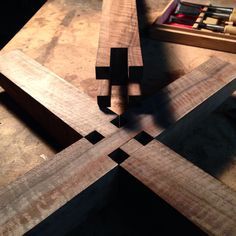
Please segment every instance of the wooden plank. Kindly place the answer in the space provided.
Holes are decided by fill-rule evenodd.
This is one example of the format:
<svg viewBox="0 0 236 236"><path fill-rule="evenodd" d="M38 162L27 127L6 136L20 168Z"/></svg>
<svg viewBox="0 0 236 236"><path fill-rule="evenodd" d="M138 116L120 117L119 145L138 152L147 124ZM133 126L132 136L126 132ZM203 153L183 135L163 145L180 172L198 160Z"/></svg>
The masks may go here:
<svg viewBox="0 0 236 236"><path fill-rule="evenodd" d="M48 130L53 134L57 129L60 134L66 134L62 126L58 125L60 123L64 123L79 134L79 135L84 136L99 128L101 133L105 136L115 131L115 127L109 125L109 121L115 117L109 116L100 111L97 105L93 100L73 86L50 71L38 63L19 51L14 51L0 56L0 68L1 76L0 83L6 91L30 113L38 121ZM56 118L50 123L46 120L50 113ZM53 136L61 137L62 141L66 138L57 134ZM41 113L43 109L47 116ZM36 101L28 104L29 100ZM25 96L27 93L29 96Z"/></svg>
<svg viewBox="0 0 236 236"><path fill-rule="evenodd" d="M177 154L162 144L157 141L153 141L136 152L120 166L122 167L180 212L207 233L211 235L236 235L236 193L212 177Z"/></svg>
<svg viewBox="0 0 236 236"><path fill-rule="evenodd" d="M140 114L148 114L140 119L139 120L140 125L144 130L154 137L161 135L159 138L164 139L164 136L167 136L168 132L170 133L169 140L175 132L179 139L181 134L185 135L181 130L181 125L186 124L185 129L188 125L188 129L205 117L211 112L236 90L236 66L216 58L212 58L198 67L196 69L167 86L154 96L144 102L142 107L140 107ZM172 129L176 127L176 132ZM163 132L166 128L166 132L162 133Z"/></svg>
<svg viewBox="0 0 236 236"><path fill-rule="evenodd" d="M116 164L106 156L112 152L134 136L136 132L128 131L124 129L120 129L119 131L98 143L93 148L80 146L84 139L82 139L54 157L51 161L47 162L23 176L16 181L4 188L0 189L0 233L10 234L13 233L20 234L30 229L55 211L105 174L114 168ZM38 209L41 204L43 204L43 209Z"/></svg>
<svg viewBox="0 0 236 236"><path fill-rule="evenodd" d="M116 165L113 161L105 156L100 155L96 155L96 157L86 155L80 156L85 152L91 148L91 144L85 139L81 139L81 140L64 150L49 161L44 163L26 174L5 188L0 189L0 235L21 235L33 227L88 187L115 167Z"/></svg>
<svg viewBox="0 0 236 236"><path fill-rule="evenodd" d="M100 33L99 42L99 48L120 48L139 47L140 45L138 28L137 13L136 0L122 0L120 1L108 0L103 1L102 14Z"/></svg>
<svg viewBox="0 0 236 236"><path fill-rule="evenodd" d="M234 77L235 71L235 67L218 59L211 59L210 61L204 64L190 74L183 77L170 85L162 91L163 95L161 98L159 92L155 97L145 102L138 112L142 117L137 117L138 129L136 135L142 129L154 137L160 134L165 129L159 121L154 119L162 114L164 109L168 108L170 113L164 114L171 117L164 117L168 119L173 116L173 122L180 120L185 122L183 123L178 123L174 125L170 124L172 128L168 130L160 136L161 139L169 133L169 137L184 132L180 132L182 125L186 123L183 118L185 115L188 122L198 119L206 114L206 107L208 112L215 108L218 105L235 90L235 81ZM98 116L89 118L96 121L92 129L100 132L106 136L115 132L116 128L108 122L110 118L105 117L103 113L99 121L96 120ZM58 113L54 106L53 108L60 119L64 120L64 117L68 116L69 111L60 109ZM82 107L81 107L80 103L74 103L72 98L72 110L81 112ZM46 100L46 105L47 109L50 109L51 104L56 104L54 100L57 96L51 98L51 103ZM216 93L219 93L220 98L215 100L207 100ZM46 97L38 92L36 99L41 99ZM27 86L32 89L31 80L23 86ZM86 124L91 128L92 124L85 120ZM96 107L93 107L92 112L98 111ZM203 101L209 101L204 103L204 107L200 106ZM161 105L156 105L156 97L160 104ZM6 58L5 65L13 62L8 62ZM80 122L79 117L74 122ZM189 119L189 112L191 112L191 119ZM133 126L133 121L131 118L130 122ZM42 83L41 85L42 93L45 88L42 88ZM60 118L60 112L64 115ZM129 130L129 124L125 127ZM97 121L100 125L95 126ZM103 116L105 121L102 123ZM50 88L47 87L47 93ZM191 111L195 110L196 114ZM20 54L15 52L12 54ZM66 87L70 85L66 83ZM84 97L80 99L83 101ZM70 102L68 98L67 103ZM80 97L84 96L79 94ZM203 91L200 94L199 91ZM147 113L147 115L141 115ZM31 93L32 91L27 90ZM11 54L9 54L11 59ZM129 114L127 116L129 119Z"/></svg>
<svg viewBox="0 0 236 236"><path fill-rule="evenodd" d="M70 235L83 235L84 233L74 233L75 228L80 229L85 227L86 221L97 217L97 214L100 219L100 213L110 207L117 199L119 169L120 168L116 167L105 175L100 178L82 192L80 193L59 209L39 224L25 234L25 236L36 235L41 235L48 236L55 235L59 236ZM94 224L92 228L93 233L94 231ZM85 229L85 234L88 232Z"/></svg>
<svg viewBox="0 0 236 236"><path fill-rule="evenodd" d="M128 77L131 82L138 81L142 78L143 70L143 63L140 43L138 23L136 0L128 0L116 1L104 0L103 3L101 24L99 41L96 65L96 79L110 79L112 85L124 85L128 83ZM122 52L127 49L126 53Z"/></svg>
<svg viewBox="0 0 236 236"><path fill-rule="evenodd" d="M121 146L121 149L129 155L131 155L141 148L143 147L141 143L134 139L129 140L128 142Z"/></svg>
<svg viewBox="0 0 236 236"><path fill-rule="evenodd" d="M0 221L2 231L10 229L22 232L29 229L63 205L73 197L81 192L81 185L87 187L94 181L116 166L107 156L119 147L125 149L129 143L129 150L137 151L142 146L135 142L128 142L143 130L149 129L154 126L150 123L153 119L152 115L141 114L141 117L137 117L137 127L131 128L134 123L134 120L129 120L127 125L120 129L114 128L112 133L92 147L86 143L81 146L81 142L87 142L83 139L73 145L54 158L55 162L51 161L30 172L7 187L0 190L0 200L1 206L0 214L2 221ZM200 102L222 89L225 93L224 87L234 79L229 76L234 71L232 67L226 63L218 67L218 77L215 77L215 83L208 83L207 80L204 88L207 90L202 90L202 94L196 92L194 100L189 99L189 90L194 86L200 89L199 85L202 77L206 75L199 73L199 77L187 77L186 81L189 87L173 86L167 87L167 91L175 88L172 92L172 100L164 99L162 101L171 106L172 103L178 105L175 109L176 121L188 116L188 112L198 107ZM49 193L54 192L56 196L62 192L62 198L58 197L58 202L55 198L55 205L44 206L43 214L37 207L48 198ZM155 132L161 132L165 129L157 124ZM211 95L206 88L214 84L217 85L211 91ZM96 130L101 131L105 129L100 125ZM32 214L32 219L26 219L26 215ZM107 121L106 129L113 125ZM216 59L211 60L217 64L221 62ZM207 74L209 67L205 65L205 73ZM18 226L20 219L25 223ZM87 172L91 173L92 179L90 182L90 177ZM225 74L225 68L230 71ZM32 86L30 80L28 86ZM105 171L99 172L100 168ZM156 103L155 96L153 102ZM93 174L93 170L98 174ZM65 195L67 200L63 200ZM132 151L127 153L131 155ZM188 99L183 100L186 96ZM159 105L163 107L163 103Z"/></svg>
<svg viewBox="0 0 236 236"><path fill-rule="evenodd" d="M183 121L184 116L190 121L196 117L199 119L200 117L205 115L207 106L208 111L214 108L218 105L235 90L235 67L218 59L215 58L204 64L190 74L185 76L168 86L162 92L163 97L160 97L160 93L155 97L144 103L138 112L142 117L137 118L138 127L140 127L136 132L136 134L142 129L150 134L154 137L160 134L165 128L152 117L161 116L163 112L163 107L170 109L169 114L164 114L173 117L173 122L179 120ZM109 123L110 117L107 117L99 111L98 115L82 122L88 127L84 127L90 129L93 124L92 129L107 135L114 133L116 129L113 125ZM37 95L35 98L43 101L48 110L53 109L60 119L64 120L68 116L69 112L58 107L59 111L58 113L54 107L51 108L52 104L57 104L54 100L59 98L54 93L51 97L51 104L47 99L45 100L44 88L41 87L31 86L32 81L29 77L28 83L24 84L24 89L35 87L36 91L37 92L28 90L30 93L35 92L34 96ZM9 73L9 77L15 77L11 80L16 80L14 72L9 65L13 66L9 60L6 53L3 63L0 65L5 65L4 70ZM201 110L201 103L207 100L216 93L220 93L220 99L213 100L208 103L206 102L203 110ZM82 108L79 102L75 104L72 99L71 107L74 112L77 111L80 115ZM64 107L68 107L69 99L72 94L74 87L69 87L68 94L64 97L68 99L64 101L68 104ZM73 122L77 124L80 122L79 115ZM173 129L167 129L171 136L174 134ZM95 104L92 110L92 113L98 111ZM19 52L12 52L13 56L20 54ZM81 101L84 101L83 95L79 94ZM160 104L160 105L156 107L156 97ZM84 116L82 114L82 119L91 114L91 112ZM192 116L190 120L188 114L190 111ZM12 55L9 53L9 58L13 60ZM43 95L39 91L38 93L40 87L42 89ZM20 56L18 60L24 61ZM196 114L192 113L193 110L196 110ZM132 125L134 120L129 120ZM23 86L22 82L20 82L19 86ZM129 130L129 124L125 127ZM71 85L65 83L66 87ZM180 132L174 131L177 135ZM64 85L64 81L59 87ZM49 88L47 83L47 93ZM73 95L77 96L77 91ZM62 117L60 117L60 112L62 112ZM151 115L141 115L146 113ZM177 127L175 124L175 126L170 123L173 127ZM22 70L21 66L18 70ZM103 123L102 119L106 120ZM73 127L76 131L76 126ZM197 91L203 91L200 93ZM169 119L171 117L165 117ZM127 116L129 119L129 114Z"/></svg>
<svg viewBox="0 0 236 236"><path fill-rule="evenodd" d="M104 80L99 80L98 83L99 83L98 88L97 102L99 106L104 107L110 107L111 105L111 87L110 80L106 79L102 79Z"/></svg>

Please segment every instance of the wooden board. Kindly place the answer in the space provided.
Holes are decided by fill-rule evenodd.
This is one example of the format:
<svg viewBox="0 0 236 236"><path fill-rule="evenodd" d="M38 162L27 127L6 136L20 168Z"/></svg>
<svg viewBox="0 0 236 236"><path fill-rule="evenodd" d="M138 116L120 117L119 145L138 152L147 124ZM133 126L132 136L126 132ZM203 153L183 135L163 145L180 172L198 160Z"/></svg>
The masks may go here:
<svg viewBox="0 0 236 236"><path fill-rule="evenodd" d="M187 161L167 147L157 141L152 141L151 143L135 152L132 156L121 165L125 169L159 196L171 205L206 232L211 235L235 235L236 231L236 196L235 192L223 185L218 181L195 166Z"/></svg>
<svg viewBox="0 0 236 236"><path fill-rule="evenodd" d="M140 42L138 22L136 0L120 1L112 1L104 0L103 3L101 23L96 65L96 80L105 79L110 80L110 83L102 84L107 87L104 89L106 92L106 98L109 99L111 93L114 97L115 92L111 92L113 85L124 86L128 84L142 79L143 63L141 51ZM126 95L120 95L126 103ZM128 92L128 96L133 96L132 92ZM99 103L100 107L105 104ZM99 91L98 95L103 92ZM98 102L100 101L98 96Z"/></svg>
<svg viewBox="0 0 236 236"><path fill-rule="evenodd" d="M72 0L68 2L67 0L57 1L53 0L46 3L24 27L15 36L2 50L1 53L8 52L12 50L19 49L32 58L44 65L52 71L78 88L85 93L95 101L97 94L97 84L94 80L95 76L94 67L99 36L99 32L102 2L98 0L84 2L83 0ZM0 146L1 154L0 164L3 171L1 178L1 186L5 185L39 164L53 157L53 153L57 152L57 148L45 138L48 134L42 135L37 131L39 127L33 128L30 122L20 116L13 107L17 107L1 89L1 95L0 99L1 107L0 117L1 127L0 137L2 141ZM142 50L144 55L145 67L143 83L147 89L144 91L149 94L154 92L171 81L189 72L212 56L216 56L229 62L234 62L236 59L236 54L217 51L171 43L163 43L143 37ZM146 0L138 2L140 25L141 30L145 29L145 26L152 24L159 14L165 7L169 0ZM218 176L223 181L230 186L235 182L234 177L229 173L228 168L224 170L223 176L227 176L227 180ZM114 101L111 108L115 112L120 113L120 106ZM229 139L233 136L227 131L224 137L219 143L225 142L225 136ZM207 139L204 135L205 143L201 148L206 148L212 139ZM206 129L216 129L216 133L218 128L213 123ZM227 121L224 118L224 112L220 118L222 124ZM225 4L232 4L233 0L225 1L220 0ZM212 4L220 4L220 1L212 0ZM236 131L232 128L232 133ZM214 114L218 117L218 113Z"/></svg>
<svg viewBox="0 0 236 236"><path fill-rule="evenodd" d="M0 61L0 66L1 78L0 83L13 98L29 113L47 130L58 139L60 142L68 145L82 137L87 135L96 130L100 131L102 135L106 136L110 134L110 132L114 132L114 127L108 122L114 118L114 116L105 115L98 107L94 101L90 99L87 95L81 92L73 86L19 51L14 51L1 56Z"/></svg>
<svg viewBox="0 0 236 236"><path fill-rule="evenodd" d="M217 58L213 58L196 68L196 69L175 81L154 95L149 99L145 100L138 110L133 111L136 117L140 115L140 119L135 117L141 128L155 138L157 136L163 141L167 139L169 131L173 136L176 128L176 138L180 139L182 133L183 137L185 132L180 131L186 129L191 129L190 125L195 124L201 121L200 117L205 117L224 101L229 96L235 91L235 73L236 69L235 65L232 65ZM132 117L132 112L128 113L123 115L126 117ZM165 132L161 132L167 128ZM185 120L184 115L187 115ZM182 121L184 125L182 127Z"/></svg>
<svg viewBox="0 0 236 236"><path fill-rule="evenodd" d="M56 73L81 89L91 97L96 98L96 83L94 83L94 66L96 55L99 26L100 10L101 1L89 1L85 3L83 0L75 1L49 1L0 53L7 52L13 49L20 48L28 55L40 62ZM175 44L155 42L146 38L142 50L144 51L146 64L145 77L145 83L148 84L152 92L158 89L162 85L188 72L206 60L214 55L230 62L234 62L236 58L235 54L226 53ZM12 118L14 114L8 113L9 106L6 110L3 106L3 110L7 112L1 113L1 132L1 137L5 144L10 143L7 147L8 152L6 153L6 145L1 146L1 156L5 156L9 161L15 160L11 168L18 171L18 174L10 178L6 176L6 181L12 181L18 176L23 174L27 167L27 171L37 165L35 154L38 143L43 141L35 138L35 134L30 130L27 132L20 132L27 129L24 123L20 126L14 126L14 122ZM148 12L154 13L154 19L160 7L165 6L166 1L156 1L150 0L145 3L148 7ZM10 129L14 129L21 141L17 144L17 148L11 144L15 138L15 133L9 133L9 137L6 141L6 134ZM21 152L23 157L31 160L31 164L27 161L22 165ZM230 181L234 182L233 176L229 174L228 178L230 187ZM115 105L111 108L116 111L120 107ZM3 163L1 169L6 169L8 165ZM231 134L226 133L221 142L224 142L226 136ZM44 154L49 150L42 150ZM205 145L213 140L210 139ZM16 158L14 152L18 153ZM32 142L25 142L30 139ZM143 18L146 19L145 13ZM24 145L28 145L26 149ZM227 169L224 173L228 173ZM5 122L2 122L3 117Z"/></svg>
<svg viewBox="0 0 236 236"><path fill-rule="evenodd" d="M128 116L128 123L122 128L118 129L114 127L113 132L109 135L93 146L84 138L55 156L54 158L23 176L5 188L0 189L0 196L1 208L0 213L2 232L21 233L30 229L51 214L84 189L88 187L106 173L113 169L116 165L108 156L120 147L124 150L129 149L129 155L143 147L131 139L135 138L144 130L148 132L154 128L155 134L151 133L150 138L159 134L166 128L157 123L154 127L152 121L155 114L160 114L164 106L175 106L173 113L176 120L172 127L176 125L185 117L192 114L193 109L198 111L198 118L205 115L201 109L201 102L210 100L208 99L215 94L221 94L222 98L218 99L214 104L220 103L222 99L228 97L235 88L235 67L218 59L212 59L211 61L203 65L195 72L198 76L187 76L181 79L185 81L186 88L179 87L174 84L167 87L164 91L168 91L171 95L171 99L163 99L158 109L154 109L152 115L147 115L141 114L136 124L133 128L134 121ZM43 97L46 101L49 96L53 101L58 98L53 96L53 92L45 94L44 85L47 89L49 84L41 83L42 90L38 90L37 98L40 102ZM5 60L12 56L12 52L3 56L5 62L4 67L11 77L10 81L13 81L17 85L17 79L14 77L20 73L9 73L9 65L12 65L12 61ZM202 93L196 93L193 100L189 99L189 93L194 85L198 91L202 89ZM62 84L62 88L69 86L58 77L53 76L53 81ZM61 113L54 110L58 117L66 117L67 111L61 110L55 106ZM28 71L35 67L35 62L27 59ZM24 86L18 84L23 89L32 87L33 82L29 80ZM211 66L219 67L217 73L212 77ZM43 212L38 210L37 206L43 202L45 203ZM53 192L56 197L50 200L49 194ZM50 102L43 105L48 109L51 107ZM148 112L141 107L140 112ZM156 97L154 97L152 101L156 101ZM75 90L72 86L70 91ZM86 173L90 172L92 177ZM19 52L13 52L16 53L19 57ZM25 57L20 53L21 58ZM29 214L31 217L24 217ZM201 78L205 81L201 83ZM148 100L146 104L151 103ZM28 104L20 104L24 106ZM108 126L109 122L106 120Z"/></svg>

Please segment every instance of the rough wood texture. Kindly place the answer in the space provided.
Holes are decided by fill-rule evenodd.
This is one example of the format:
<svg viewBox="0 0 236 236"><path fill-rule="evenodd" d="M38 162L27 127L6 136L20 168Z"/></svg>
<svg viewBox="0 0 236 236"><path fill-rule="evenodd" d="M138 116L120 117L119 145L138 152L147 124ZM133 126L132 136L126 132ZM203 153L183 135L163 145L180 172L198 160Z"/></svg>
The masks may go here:
<svg viewBox="0 0 236 236"><path fill-rule="evenodd" d="M45 218L68 201L103 175L116 166L107 156L116 149L120 147L124 150L129 149L128 155L136 151L141 147L137 142L131 141L141 130L154 130L153 136L160 134L165 128L157 123L154 127L152 121L154 116L160 114L163 106L175 106L171 113L174 115L176 124L178 125L178 121L192 114L192 111L198 109L199 117L204 115L200 108L201 103L216 93L222 93L224 98L228 96L235 88L235 80L233 74L236 68L228 64L217 59L212 59L211 61L201 66L197 76L187 76L183 79L187 86L183 88L177 84L168 86L164 92L168 91L171 95L171 100L163 98L163 103L159 105L159 110L154 108L152 115L142 115L136 122L136 127L131 127L135 122L131 119L124 128L118 129L113 129L113 133L92 147L86 140L82 139L47 162L27 174L0 191L0 198L1 206L0 210L1 228L2 232L15 233L21 233L28 230ZM216 74L213 78L214 83L206 78L212 77L212 73L210 69L213 64L218 69ZM192 87L196 87L197 91L203 91L195 94L194 99L190 99L191 97L189 93ZM38 209L38 205L44 202L44 208L43 212ZM56 198L51 199L52 191L56 196ZM32 83L29 80L27 86L31 87ZM44 93L39 93L39 101ZM57 115L64 117L63 111ZM154 97L152 102L157 102ZM221 102L220 98L216 103ZM25 215L32 216L26 218ZM204 82L201 82L203 77Z"/></svg>
<svg viewBox="0 0 236 236"><path fill-rule="evenodd" d="M7 188L0 189L0 235L21 235L43 220L85 189L103 176L115 167L116 165L112 160L102 155L96 154L94 156L90 154L79 157L91 147L91 145L86 139L82 139L76 143L55 156L52 160L48 161L24 175L24 176L11 184L8 185Z"/></svg>
<svg viewBox="0 0 236 236"><path fill-rule="evenodd" d="M111 85L123 85L133 81L140 81L142 77L143 63L140 42L138 23L137 13L136 0L128 0L116 1L104 0L103 2L102 15L98 48L96 66L96 79L106 79L110 80ZM126 53L124 49L128 49ZM109 90L108 86L105 90ZM102 93L98 90L98 94ZM126 100L126 96L122 99Z"/></svg>
<svg viewBox="0 0 236 236"><path fill-rule="evenodd" d="M152 141L151 143L135 152L130 158L120 165L158 195L210 235L236 235L236 196L235 192L223 185L218 181L181 157L170 149L157 141Z"/></svg>
<svg viewBox="0 0 236 236"><path fill-rule="evenodd" d="M94 66L96 55L99 26L100 8L101 1L93 1L73 0L69 1L63 0L60 2L53 0L48 2L2 51L7 52L13 49L20 48L28 55L35 59L78 87L95 99L96 95L96 85L94 82ZM158 88L159 83L170 79L172 80L188 72L212 56L216 55L225 60L231 62L235 61L236 55L232 54L174 44L155 42L151 40L146 40L148 41L144 46L148 59L148 67L145 73L145 78L151 85L152 91ZM32 154L36 146L32 142L26 150L24 142L19 143L17 152L32 159ZM3 123L1 119L1 138L5 139L2 130L6 132L8 128L7 124L13 128L13 123L11 118L12 114L1 113L1 118L5 118ZM147 0L148 10L155 13L158 7L165 6L166 1ZM21 174L25 172L23 168L15 162L11 169L17 169ZM1 146L1 156L5 156L5 146ZM10 144L14 138L14 134L10 134L8 140ZM228 184L236 179L229 176ZM15 146L9 145L8 150L14 150ZM19 138L22 136L22 141L27 134L20 134ZM29 132L26 137L34 136L34 134ZM16 132L20 133L20 128L16 126ZM7 158L12 161L10 154ZM28 166L29 169L36 165ZM118 106L112 108L118 110ZM83 47L78 47L78 45L83 45ZM3 164L3 168L7 166ZM39 141L32 141L36 143Z"/></svg>
<svg viewBox="0 0 236 236"><path fill-rule="evenodd" d="M89 0L85 2L84 0L61 0L60 2L52 0L47 2L19 32L14 37L2 50L1 53L17 49L21 50L26 54L51 70L77 87L89 96L96 102L97 90L97 85L94 81L95 76L94 67L98 42L102 2L99 0ZM1 121L0 130L0 136L1 142L0 149L1 153L0 166L2 175L0 177L0 185L4 186L26 172L43 162L53 157L52 147L41 137L23 120L14 111L7 101L9 99L1 89L0 105L1 109L0 116ZM144 73L144 82L148 87L147 91L154 92L169 81L177 78L189 72L202 63L214 55L229 62L236 62L236 54L217 51L171 43L162 43L153 40L145 39L142 48L147 68ZM166 6L169 0L146 0L138 2L146 6L144 10L140 12L140 27L152 24L159 14ZM222 174L216 177L229 186L235 187L235 169L235 164L230 167L230 173L228 167L224 169ZM207 128L210 133L213 128L217 134L219 127L223 128L223 124L227 121L223 112L220 118L216 112L220 125L215 127L214 122L209 122ZM235 133L233 126L230 133L225 130L224 135L218 137L219 139L214 145L220 144L229 139L233 139L231 133ZM200 137L197 133L195 134L202 142L201 148L206 149L212 142L212 138ZM216 5L221 4L232 4L233 0L226 1L220 0L212 0L211 3ZM113 103L112 110L118 112L120 108L118 104Z"/></svg>
<svg viewBox="0 0 236 236"><path fill-rule="evenodd" d="M154 137L159 136L158 138L171 140L171 137L175 136L175 132L178 139L184 134L183 129L191 129L190 125L195 124L212 111L236 90L236 67L217 58L212 58L188 74L180 78L166 87L155 95L143 102L138 111L135 111L135 115L140 117L136 119L140 127L145 131ZM133 115L128 112L125 116L128 118Z"/></svg>
<svg viewBox="0 0 236 236"><path fill-rule="evenodd" d="M108 116L99 110L98 105L86 95L38 63L19 51L13 51L0 57L0 66L1 78L0 83L6 90L23 107L54 136L62 139L61 142L71 138L76 142L76 138L87 135L97 129L105 136L114 131L114 127L109 122L114 116ZM50 114L52 114L54 118L50 119ZM24 94L28 94L30 96L25 96Z"/></svg>

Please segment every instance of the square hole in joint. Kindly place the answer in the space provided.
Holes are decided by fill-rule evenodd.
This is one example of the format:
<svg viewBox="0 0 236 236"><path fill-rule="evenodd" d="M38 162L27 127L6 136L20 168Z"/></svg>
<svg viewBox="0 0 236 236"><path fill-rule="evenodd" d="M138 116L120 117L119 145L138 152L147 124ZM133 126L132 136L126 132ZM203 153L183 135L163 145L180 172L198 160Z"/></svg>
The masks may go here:
<svg viewBox="0 0 236 236"><path fill-rule="evenodd" d="M141 144L145 146L146 145L154 139L153 137L144 131L141 132L137 135L134 137L134 139L141 143Z"/></svg>
<svg viewBox="0 0 236 236"><path fill-rule="evenodd" d="M93 144L95 144L102 140L104 137L104 136L95 130L96 131L94 131L89 134L85 136L86 139Z"/></svg>
<svg viewBox="0 0 236 236"><path fill-rule="evenodd" d="M112 123L112 124L119 128L123 127L124 126L125 126L128 121L122 116L118 116L110 122Z"/></svg>
<svg viewBox="0 0 236 236"><path fill-rule="evenodd" d="M108 155L112 160L119 164L120 164L124 161L129 157L129 155L121 149L119 148L117 149Z"/></svg>

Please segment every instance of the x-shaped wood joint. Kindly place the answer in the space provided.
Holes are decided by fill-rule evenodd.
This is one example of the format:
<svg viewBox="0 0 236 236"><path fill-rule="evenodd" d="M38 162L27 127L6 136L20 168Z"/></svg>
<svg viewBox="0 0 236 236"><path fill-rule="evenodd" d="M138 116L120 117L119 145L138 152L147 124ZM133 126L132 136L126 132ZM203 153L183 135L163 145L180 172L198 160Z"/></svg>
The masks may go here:
<svg viewBox="0 0 236 236"><path fill-rule="evenodd" d="M82 217L96 205L98 201L103 202L101 197L107 194L112 187L117 171L124 170L173 207L204 231L211 234L220 235L236 235L236 196L235 192L182 157L166 146L178 140L183 139L186 132L211 112L235 91L236 85L235 75L236 67L217 58L213 58L201 65L190 73L180 78L137 106L129 110L122 115L122 127L117 127L117 114L105 114L91 98L18 50L0 56L1 86L32 116L59 142L67 147L51 159L43 163L0 190L0 234L18 235L39 228L42 235L50 235L56 227L61 229L58 235L66 234L74 225L79 218L72 217L65 223L62 216L69 213L61 210L64 205L91 189L106 176L111 176L91 192L88 198L89 203L85 206L79 201L73 206L78 208ZM46 228L42 221L61 211L61 216L54 216L56 224ZM130 7L136 9L135 1L126 1L132 3ZM162 123L163 117L168 118L168 122ZM119 5L122 1L114 1ZM112 1L106 0L106 4Z"/></svg>

